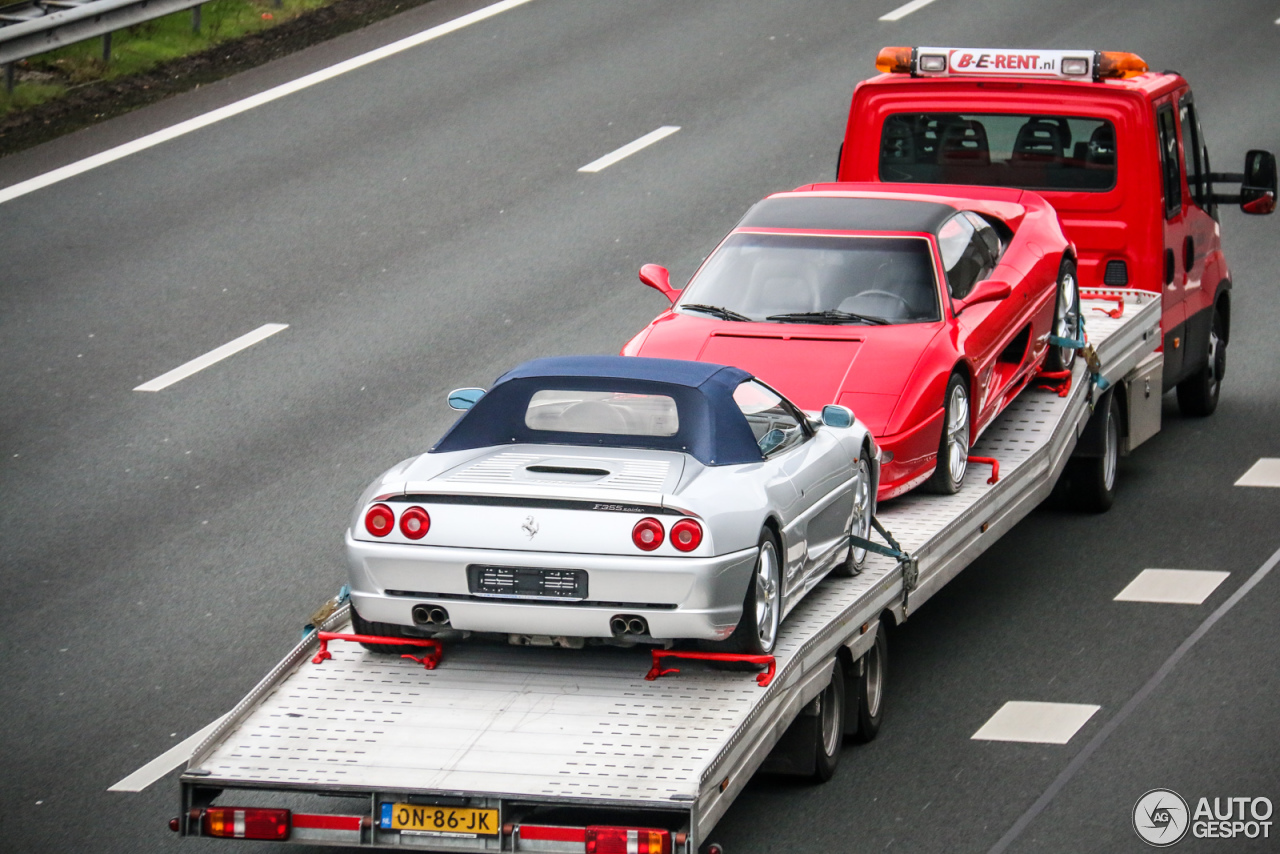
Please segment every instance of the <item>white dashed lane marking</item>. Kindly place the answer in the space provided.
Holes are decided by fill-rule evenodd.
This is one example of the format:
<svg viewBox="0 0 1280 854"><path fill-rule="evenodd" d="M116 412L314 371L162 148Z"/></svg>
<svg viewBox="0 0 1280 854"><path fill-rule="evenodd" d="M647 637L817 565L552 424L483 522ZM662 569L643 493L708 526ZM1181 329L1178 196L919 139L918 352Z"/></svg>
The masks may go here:
<svg viewBox="0 0 1280 854"><path fill-rule="evenodd" d="M1257 461L1248 471L1235 482L1235 486L1256 487L1280 487L1280 458L1262 458Z"/></svg>
<svg viewBox="0 0 1280 854"><path fill-rule="evenodd" d="M680 126L663 126L604 156L578 169L579 172L596 173L624 159L680 130Z"/></svg>
<svg viewBox="0 0 1280 854"><path fill-rule="evenodd" d="M273 335L282 330L288 328L288 324L268 323L251 332L244 335L135 388L135 391L157 392Z"/></svg>
<svg viewBox="0 0 1280 854"><path fill-rule="evenodd" d="M1101 707L1096 705L1040 702L1010 701L994 714L970 739L977 740L1053 744L1066 744Z"/></svg>
<svg viewBox="0 0 1280 854"><path fill-rule="evenodd" d="M1201 605L1230 574L1223 571L1211 571L1164 569L1145 569L1115 597L1113 601Z"/></svg>
<svg viewBox="0 0 1280 854"><path fill-rule="evenodd" d="M888 22L896 21L934 2L934 0L911 0L911 1L881 16L878 20Z"/></svg>

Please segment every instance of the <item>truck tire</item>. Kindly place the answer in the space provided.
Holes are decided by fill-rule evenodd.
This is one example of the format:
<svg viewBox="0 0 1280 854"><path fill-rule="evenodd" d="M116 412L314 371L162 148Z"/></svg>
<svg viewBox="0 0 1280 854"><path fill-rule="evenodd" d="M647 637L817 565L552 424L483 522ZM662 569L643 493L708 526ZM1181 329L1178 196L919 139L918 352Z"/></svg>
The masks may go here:
<svg viewBox="0 0 1280 854"><path fill-rule="evenodd" d="M1114 500L1118 468L1120 433L1120 415L1115 393L1108 393L1105 406L1095 413L1094 418L1101 416L1104 420L1101 426L1102 449L1100 455L1072 458L1069 462L1068 481L1069 501L1072 507L1083 512L1101 513L1110 509Z"/></svg>
<svg viewBox="0 0 1280 854"><path fill-rule="evenodd" d="M744 599L742 616L730 637L724 642L721 651L757 655L771 654L776 644L781 618L782 595L780 550L771 531L766 528L760 534L757 557Z"/></svg>
<svg viewBox="0 0 1280 854"><path fill-rule="evenodd" d="M1205 362L1194 374L1178 384L1176 388L1178 405L1183 416L1204 417L1211 415L1216 409L1220 393L1222 379L1225 373L1226 352L1225 327L1219 308L1215 305L1211 322Z"/></svg>
<svg viewBox="0 0 1280 854"><path fill-rule="evenodd" d="M855 694L857 705L851 736L856 743L867 743L874 739L878 733L884 714L884 692L887 681L887 640L883 623L877 626L875 639L872 646L855 665Z"/></svg>
<svg viewBox="0 0 1280 854"><path fill-rule="evenodd" d="M857 475L854 487L852 520L850 533L867 540L870 536L871 523L874 507L876 485L872 482L870 461L864 448L855 465ZM847 559L832 570L832 575L839 577L853 577L861 573L865 566L868 555L868 549L855 547L851 544Z"/></svg>
<svg viewBox="0 0 1280 854"><path fill-rule="evenodd" d="M362 618L352 604L350 611L353 632L357 634L396 637L402 636L402 630L398 625L367 621ZM416 651L416 647L385 644L373 644L360 642L364 648L374 653L397 655Z"/></svg>
<svg viewBox="0 0 1280 854"><path fill-rule="evenodd" d="M1080 296L1075 264L1070 258L1064 258L1060 266L1057 284L1052 334L1078 341L1080 333ZM1077 354L1077 349L1066 347L1050 346L1045 362L1045 370L1050 371L1071 370Z"/></svg>
<svg viewBox="0 0 1280 854"><path fill-rule="evenodd" d="M936 467L931 477L922 485L927 491L937 494L955 494L961 488L967 467L967 460L970 447L970 401L968 385L962 373L956 372L949 377L943 402L944 417Z"/></svg>
<svg viewBox="0 0 1280 854"><path fill-rule="evenodd" d="M838 766L845 728L846 705L845 698L844 668L840 661L836 661L829 684L820 696L820 711L816 720L814 745L815 765L813 780L821 784L830 780Z"/></svg>

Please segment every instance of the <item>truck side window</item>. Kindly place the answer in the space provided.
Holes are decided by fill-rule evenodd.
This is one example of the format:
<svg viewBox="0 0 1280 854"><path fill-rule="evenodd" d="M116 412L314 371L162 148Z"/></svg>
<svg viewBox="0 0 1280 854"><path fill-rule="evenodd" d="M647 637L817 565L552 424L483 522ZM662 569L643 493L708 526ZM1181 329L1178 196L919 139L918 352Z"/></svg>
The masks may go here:
<svg viewBox="0 0 1280 854"><path fill-rule="evenodd" d="M1172 106L1168 105L1157 110L1157 121L1160 144L1166 219L1172 218L1180 212L1182 203L1181 192L1181 159L1178 154L1176 123Z"/></svg>
<svg viewBox="0 0 1280 854"><path fill-rule="evenodd" d="M1182 98L1180 104L1180 113L1185 167L1188 185L1193 199L1201 209L1212 212L1211 194L1208 185L1208 174L1207 149L1202 138L1201 128L1191 95L1188 91Z"/></svg>

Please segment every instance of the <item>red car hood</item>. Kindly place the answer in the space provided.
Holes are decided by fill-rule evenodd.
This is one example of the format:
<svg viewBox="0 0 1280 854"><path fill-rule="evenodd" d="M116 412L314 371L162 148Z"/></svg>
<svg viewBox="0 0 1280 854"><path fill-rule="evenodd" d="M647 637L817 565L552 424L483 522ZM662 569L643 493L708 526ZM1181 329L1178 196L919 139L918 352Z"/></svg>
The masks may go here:
<svg viewBox="0 0 1280 854"><path fill-rule="evenodd" d="M783 393L804 410L817 411L831 402L846 405L876 436L885 435L895 407L922 354L941 327L937 323L884 326L841 326L727 322L669 314L657 319L623 351L628 355L696 360L736 366L750 372Z"/></svg>

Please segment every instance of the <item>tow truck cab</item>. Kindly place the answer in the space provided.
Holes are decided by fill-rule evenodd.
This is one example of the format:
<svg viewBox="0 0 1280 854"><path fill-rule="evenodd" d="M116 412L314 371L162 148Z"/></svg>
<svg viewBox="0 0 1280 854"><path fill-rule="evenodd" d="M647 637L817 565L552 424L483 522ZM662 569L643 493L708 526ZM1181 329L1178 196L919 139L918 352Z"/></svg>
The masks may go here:
<svg viewBox="0 0 1280 854"><path fill-rule="evenodd" d="M1133 54L1066 51L941 48L884 48L876 62L881 74L856 86L837 172L837 181L993 185L1033 190L1053 204L1078 252L1078 277L1081 287L1135 287L1163 294L1164 391L1177 387L1180 407L1188 414L1207 415L1215 409L1231 322L1231 275L1220 241L1219 204L1238 202L1246 214L1272 213L1276 196L1276 159L1267 151L1249 151L1243 175L1213 173L1191 88L1176 72L1153 73ZM1215 194L1214 182L1243 184L1239 195Z"/></svg>

